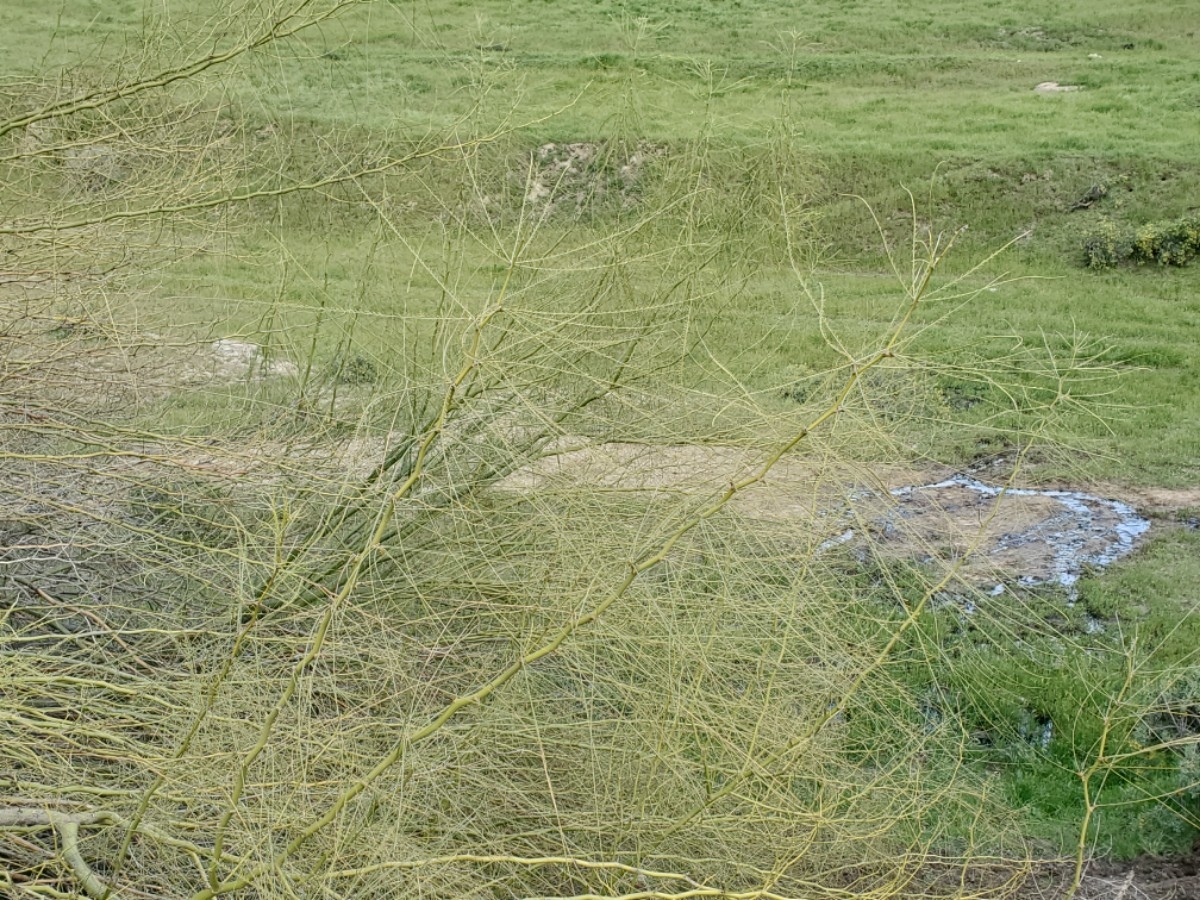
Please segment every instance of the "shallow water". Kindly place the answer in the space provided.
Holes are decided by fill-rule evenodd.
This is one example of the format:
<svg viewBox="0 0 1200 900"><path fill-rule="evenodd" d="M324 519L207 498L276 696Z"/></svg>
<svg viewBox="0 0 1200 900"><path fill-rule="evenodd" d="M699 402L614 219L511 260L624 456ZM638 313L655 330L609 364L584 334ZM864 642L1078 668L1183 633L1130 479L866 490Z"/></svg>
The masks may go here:
<svg viewBox="0 0 1200 900"><path fill-rule="evenodd" d="M1150 521L1124 502L1077 491L1007 488L990 485L967 476L960 475L932 484L894 488L890 493L897 498L950 488L964 488L984 496L1000 498L1043 497L1057 501L1070 516L1065 523L1055 516L1055 529L1031 528L1026 533L1013 535L1008 541L1009 546L1025 541L1045 542L1053 560L1053 579L1022 573L1014 573L1016 582L1027 586L1055 582L1072 592L1085 567L1105 567L1130 553L1138 539L1150 529ZM1004 584L997 584L992 590L993 595L1003 592Z"/></svg>
<svg viewBox="0 0 1200 900"><path fill-rule="evenodd" d="M969 543L971 532L986 531L987 536L974 551L973 562L963 574L992 596L1002 595L1010 585L1026 586L1059 585L1074 599L1076 586L1085 568L1102 568L1129 554L1151 524L1128 503L1079 491L1005 488L962 475L932 483L897 487L890 490L891 505L876 522L885 541L891 541L892 553L930 560L926 550L931 543L958 540L960 549ZM848 529L822 545L822 550L853 541L858 535Z"/></svg>

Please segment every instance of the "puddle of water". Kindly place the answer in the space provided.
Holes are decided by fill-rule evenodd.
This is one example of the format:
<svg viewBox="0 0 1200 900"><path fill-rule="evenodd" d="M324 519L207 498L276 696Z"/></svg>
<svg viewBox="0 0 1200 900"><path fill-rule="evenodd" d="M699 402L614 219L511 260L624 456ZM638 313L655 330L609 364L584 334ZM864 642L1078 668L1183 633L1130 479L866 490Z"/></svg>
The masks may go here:
<svg viewBox="0 0 1200 900"><path fill-rule="evenodd" d="M825 541L817 548L821 551L829 550L836 546L847 543L855 538L855 532L852 528L847 530L835 537Z"/></svg>
<svg viewBox="0 0 1200 900"><path fill-rule="evenodd" d="M1043 715L1036 715L1025 709L1018 725L1018 734L1024 740L1037 745L1044 751L1048 749L1053 740L1055 732L1053 722L1050 718Z"/></svg>
<svg viewBox="0 0 1200 900"><path fill-rule="evenodd" d="M1132 551L1138 539L1148 531L1151 523L1127 503L1078 491L1019 488L1005 489L962 474L932 484L900 486L889 491L898 504L879 525L885 538L897 532L900 524L919 531L944 518L952 518L965 534L980 527L990 516L992 504L981 501L991 498L1002 505L990 528L1007 530L989 538L978 548L977 559L989 559L1012 575L986 590L992 596L1000 596L1010 584L1032 587L1054 584L1066 589L1070 603L1075 601L1077 583L1086 567L1104 568ZM850 530L822 544L824 550L851 540L855 534ZM1022 503L1031 511L1025 515L1011 515Z"/></svg>

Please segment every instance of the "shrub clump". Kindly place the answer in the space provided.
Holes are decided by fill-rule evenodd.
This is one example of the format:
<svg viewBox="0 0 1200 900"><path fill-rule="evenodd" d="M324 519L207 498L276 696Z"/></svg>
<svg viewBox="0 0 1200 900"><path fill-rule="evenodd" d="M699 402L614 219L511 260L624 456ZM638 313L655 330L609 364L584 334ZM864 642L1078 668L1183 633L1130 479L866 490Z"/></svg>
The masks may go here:
<svg viewBox="0 0 1200 900"><path fill-rule="evenodd" d="M1112 220L1103 220L1086 235L1083 242L1083 260L1086 267L1094 269L1112 268L1124 262L1181 266L1187 264L1200 253L1200 215L1193 214L1176 220L1145 224L1133 232L1121 230Z"/></svg>

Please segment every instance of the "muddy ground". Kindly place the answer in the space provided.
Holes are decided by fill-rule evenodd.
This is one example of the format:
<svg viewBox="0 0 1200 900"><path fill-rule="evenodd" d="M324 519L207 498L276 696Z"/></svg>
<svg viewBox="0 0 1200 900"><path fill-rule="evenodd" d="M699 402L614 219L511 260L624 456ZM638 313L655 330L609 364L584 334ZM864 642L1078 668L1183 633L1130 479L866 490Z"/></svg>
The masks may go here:
<svg viewBox="0 0 1200 900"><path fill-rule="evenodd" d="M1103 567L1132 551L1150 528L1150 521L1114 489L1115 496L1070 488L1033 488L997 480L984 481L939 467L858 467L800 456L782 459L764 480L738 493L729 506L748 520L788 525L798 537L823 552L841 546L854 553L918 561L938 573L953 572L954 582L999 595L1011 586L1057 585L1069 590L1088 568ZM753 452L732 447L689 445L650 446L625 443L612 443L572 449L568 446L505 480L501 489L531 491L562 485L588 485L600 490L690 494L715 493L731 481L752 473L761 458Z"/></svg>
<svg viewBox="0 0 1200 900"><path fill-rule="evenodd" d="M1126 863L1117 863L1104 860L1094 860L1089 867L1079 895L1086 900L1200 900L1200 846L1186 856L1178 859L1165 859L1146 857Z"/></svg>

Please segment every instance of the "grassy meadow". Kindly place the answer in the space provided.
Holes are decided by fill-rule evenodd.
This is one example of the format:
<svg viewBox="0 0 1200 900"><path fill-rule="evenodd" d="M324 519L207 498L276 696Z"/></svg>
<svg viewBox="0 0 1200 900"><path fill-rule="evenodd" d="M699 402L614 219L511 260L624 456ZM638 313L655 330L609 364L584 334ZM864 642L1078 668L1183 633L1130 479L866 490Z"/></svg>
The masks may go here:
<svg viewBox="0 0 1200 900"><path fill-rule="evenodd" d="M0 294L5 320L3 564L12 584L0 616L0 689L14 700L0 730L0 883L13 896L365 897L1002 896L1034 888L1086 896L1085 859L1185 854L1200 834L1200 264L1086 266L1085 240L1196 216L1200 200L1200 23L1190 2L636 0L281 2L5 0L0 54ZM999 484L1088 490L1147 509L1153 526L1134 554L1065 591L1044 586L987 598L932 563L829 550L807 528L826 514L811 506L797 529L740 518L729 499L770 476L780 447L814 466L814 495L883 466L975 472ZM707 495L626 492L581 483L515 496L505 480L578 443L734 446L761 454L764 469L706 473ZM212 340L250 341L283 375L205 376ZM270 38L229 59L186 69L186 60L222 54L292 7ZM92 868L62 852L64 816L71 817Z"/></svg>

